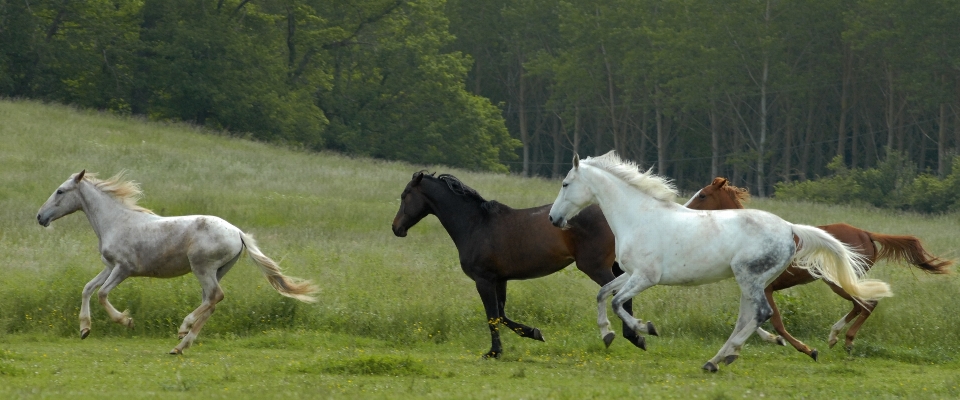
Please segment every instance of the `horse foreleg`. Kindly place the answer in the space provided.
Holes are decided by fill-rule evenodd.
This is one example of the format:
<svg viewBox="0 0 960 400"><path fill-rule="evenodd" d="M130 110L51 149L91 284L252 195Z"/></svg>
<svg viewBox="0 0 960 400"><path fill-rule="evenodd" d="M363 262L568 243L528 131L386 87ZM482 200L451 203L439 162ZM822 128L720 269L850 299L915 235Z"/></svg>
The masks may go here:
<svg viewBox="0 0 960 400"><path fill-rule="evenodd" d="M106 268L85 285L82 294L81 307L79 316L80 324L80 333L81 339L85 339L89 334L91 327L90 305L89 305L93 292L104 283L110 273L110 268Z"/></svg>
<svg viewBox="0 0 960 400"><path fill-rule="evenodd" d="M134 326L133 320L129 315L129 309L121 313L108 301L108 296L111 291L125 279L129 276L129 272L121 265L113 267L98 293L98 299L100 303L106 310L108 314L113 321L130 328Z"/></svg>
<svg viewBox="0 0 960 400"><path fill-rule="evenodd" d="M491 336L491 348L482 358L499 358L502 353L502 346L499 333L499 326L501 322L496 291L496 283L478 277L475 281L476 287L483 303Z"/></svg>
<svg viewBox="0 0 960 400"><path fill-rule="evenodd" d="M624 303L630 300L644 290L654 285L641 274L634 274L629 278L613 297L612 306L614 312L638 337L638 342L634 344L641 349L646 350L645 341L641 333L651 334L656 336L656 331L651 321L644 324L624 309Z"/></svg>
<svg viewBox="0 0 960 400"><path fill-rule="evenodd" d="M496 285L498 304L498 313L501 319L501 322L521 337L529 338L541 341L544 341L541 331L537 328L527 326L523 324L510 320L505 314L505 304L507 297L507 280L501 280L496 283Z"/></svg>
<svg viewBox="0 0 960 400"><path fill-rule="evenodd" d="M217 304L224 298L224 294L215 277L198 277L203 287L203 300L200 306L188 315L188 318L193 315L196 319L192 322L188 332L181 338L181 342L173 349L168 353L176 355L182 354L183 350L189 348L195 340L206 321L210 318L214 312ZM188 321L185 319L184 324Z"/></svg>
<svg viewBox="0 0 960 400"><path fill-rule="evenodd" d="M593 280L602 287L624 273L616 261L611 268L607 269L590 257L585 257L576 259L576 264L579 269L586 274ZM637 347L644 348L645 344L643 340L626 322L622 322L623 336L626 339ZM623 308L629 315L633 316L632 300L628 300L623 303ZM652 334L656 337L656 332Z"/></svg>
<svg viewBox="0 0 960 400"><path fill-rule="evenodd" d="M765 298L772 310L772 314L770 321L774 328L780 335L780 336L792 345L797 350L811 357L814 361L818 361L818 352L816 349L812 349L801 341L793 337L786 329L783 323L781 314L773 298L773 291L772 286L768 286L764 291ZM758 332L762 329L757 328Z"/></svg>
<svg viewBox="0 0 960 400"><path fill-rule="evenodd" d="M627 274L623 274L601 287L597 295L598 311L598 323L600 330L601 337L607 347L611 344L615 337L615 332L611 329L611 325L607 315L606 301L614 292L620 289L630 276Z"/></svg>

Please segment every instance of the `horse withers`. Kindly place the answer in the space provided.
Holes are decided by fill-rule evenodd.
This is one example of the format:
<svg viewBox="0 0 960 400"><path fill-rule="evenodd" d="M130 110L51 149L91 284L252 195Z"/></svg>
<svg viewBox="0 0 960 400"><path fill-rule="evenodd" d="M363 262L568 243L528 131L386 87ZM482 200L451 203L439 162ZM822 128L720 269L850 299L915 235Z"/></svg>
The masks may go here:
<svg viewBox="0 0 960 400"><path fill-rule="evenodd" d="M614 291L613 308L617 315L634 330L644 333L649 327L623 311L622 304L653 285L700 285L734 277L741 289L740 312L733 332L717 354L702 367L707 371L716 372L721 361L729 365L738 358L742 346L757 327L771 317L773 312L763 290L792 263L839 284L847 291L862 299L871 300L892 295L888 285L880 281L860 279L864 262L850 248L818 228L790 223L772 214L758 210L699 211L685 208L674 201L678 193L669 181L648 171L642 174L635 163L622 161L614 152L581 161L576 156L549 213L549 221L562 228L582 210L593 204L599 204L617 240L617 259L625 273L603 287L598 294L598 321L602 338L611 335L605 302ZM801 239L799 250L794 241L794 235Z"/></svg>
<svg viewBox="0 0 960 400"><path fill-rule="evenodd" d="M36 221L45 227L55 220L77 211L85 213L99 240L99 249L105 269L83 287L80 315L81 339L89 336L91 325L89 299L99 286L98 298L113 321L132 329L134 323L128 311L118 312L108 300L109 292L128 277L140 276L170 278L193 272L202 286L202 304L186 317L179 329L178 336L181 341L169 354L180 354L194 342L204 324L224 297L219 282L238 260L245 249L271 285L282 295L306 302L317 301L312 295L318 290L312 283L283 275L278 265L260 251L252 237L224 220L214 216L199 215L175 217L161 217L135 203L142 192L136 183L122 180L123 172L107 180L99 180L84 170L72 176L55 190L39 210Z"/></svg>
<svg viewBox="0 0 960 400"><path fill-rule="evenodd" d="M925 272L933 274L947 274L953 262L931 255L923 246L917 237L905 235L892 235L869 232L844 223L819 226L819 227L860 253L865 260L864 271L868 271L877 261L885 259L896 262L905 262ZM785 328L779 311L773 299L773 292L819 280L807 270L791 265L765 289L765 294L773 309L774 313L770 321L780 336L774 335L758 327L757 332L760 337L769 342L785 345L784 339L797 350L804 353L817 360L819 352L792 336ZM716 177L713 182L696 192L684 205L690 209L705 210L744 209L743 202L749 201L749 192L745 189L733 186L724 177ZM848 353L852 352L854 341L859 330L878 304L876 300L862 301L853 297L842 288L831 282L825 281L833 292L852 303L852 309L831 327L827 345L832 348L838 341L840 332L849 325L845 335L845 348Z"/></svg>
<svg viewBox="0 0 960 400"><path fill-rule="evenodd" d="M485 200L481 195L452 175L442 174L436 177L421 171L414 174L400 195L401 204L392 224L394 235L405 238L409 229L429 214L436 216L453 241L459 253L460 265L464 273L473 280L483 303L491 336L491 347L483 358L498 358L503 352L498 326L504 325L522 337L544 340L540 330L508 319L504 311L507 295L507 281L541 277L559 271L576 260L576 267L601 286L613 280L620 271L614 260L614 237L600 209L596 207L587 208L563 230L551 226L544 216L550 205L524 209L514 209L498 202ZM640 349L645 349L645 338L624 327L624 337ZM628 301L623 307L630 313L631 305Z"/></svg>

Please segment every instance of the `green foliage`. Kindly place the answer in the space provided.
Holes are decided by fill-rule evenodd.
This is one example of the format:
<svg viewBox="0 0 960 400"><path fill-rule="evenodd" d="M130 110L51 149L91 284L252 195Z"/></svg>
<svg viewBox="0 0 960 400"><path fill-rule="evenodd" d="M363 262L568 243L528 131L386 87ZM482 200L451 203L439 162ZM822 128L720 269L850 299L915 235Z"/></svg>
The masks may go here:
<svg viewBox="0 0 960 400"><path fill-rule="evenodd" d="M876 207L909 210L924 213L941 213L955 210L960 199L960 157L954 157L950 175L942 179L928 173L918 173L916 166L900 153L893 152L875 168L861 169L849 169L843 166L841 157L837 156L828 166L835 175L814 180L789 183L777 183L776 188L776 196L781 199L792 200L804 200L836 204L869 204Z"/></svg>
<svg viewBox="0 0 960 400"><path fill-rule="evenodd" d="M438 163L476 170L506 172L504 162L513 160L518 142L509 136L498 108L485 99L466 92L463 82L471 61L458 52L440 51L451 40L441 0L403 1L366 0L350 3L315 1L280 2L123 0L80 2L0 2L0 96L35 98L126 114L145 115L154 120L187 121L208 128L314 150L335 149L355 154L427 164Z"/></svg>

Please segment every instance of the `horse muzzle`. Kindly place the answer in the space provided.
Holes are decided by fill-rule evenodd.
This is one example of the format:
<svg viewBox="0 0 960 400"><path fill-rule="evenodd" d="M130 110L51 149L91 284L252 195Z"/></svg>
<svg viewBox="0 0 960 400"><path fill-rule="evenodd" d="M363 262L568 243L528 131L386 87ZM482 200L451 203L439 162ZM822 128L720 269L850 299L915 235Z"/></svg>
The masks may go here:
<svg viewBox="0 0 960 400"><path fill-rule="evenodd" d="M51 222L49 218L45 218L41 215L39 213L37 216L37 220L40 225L44 227L49 227L50 223Z"/></svg>
<svg viewBox="0 0 960 400"><path fill-rule="evenodd" d="M406 228L401 226L393 225L392 228L394 234L398 237L406 237L407 235L407 230Z"/></svg>
<svg viewBox="0 0 960 400"><path fill-rule="evenodd" d="M552 216L548 216L550 221L553 226L560 228L564 228L566 225L566 219L562 217L559 217L555 218Z"/></svg>

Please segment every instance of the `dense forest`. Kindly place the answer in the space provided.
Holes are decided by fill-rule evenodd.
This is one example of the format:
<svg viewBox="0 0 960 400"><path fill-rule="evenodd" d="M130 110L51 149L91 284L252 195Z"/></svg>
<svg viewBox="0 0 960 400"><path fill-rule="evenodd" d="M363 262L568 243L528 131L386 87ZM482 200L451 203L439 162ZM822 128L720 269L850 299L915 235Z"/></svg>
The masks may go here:
<svg viewBox="0 0 960 400"><path fill-rule="evenodd" d="M902 155L920 170L947 177L960 141L960 2L953 0L735 0L713 1L671 0L488 0L366 0L68 1L0 0L0 96L44 99L158 119L185 120L215 129L248 133L260 139L385 158L554 177L564 172L572 154L595 155L613 149L677 180L682 188L700 187L721 174L763 196L771 193L776 183L811 179L837 171L876 168L891 154Z"/></svg>

